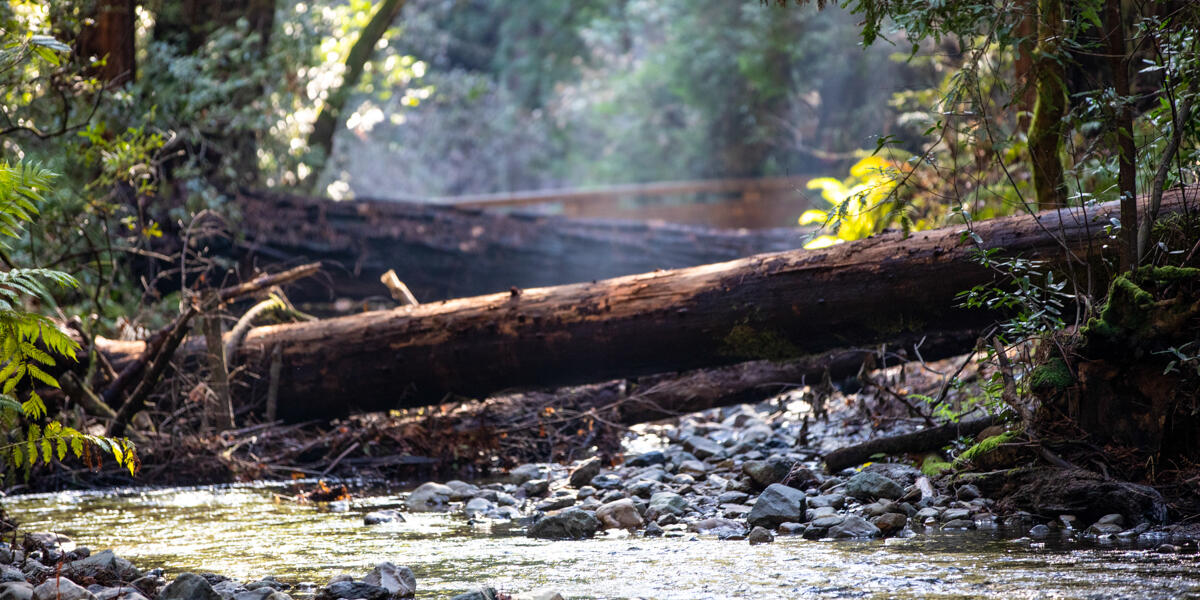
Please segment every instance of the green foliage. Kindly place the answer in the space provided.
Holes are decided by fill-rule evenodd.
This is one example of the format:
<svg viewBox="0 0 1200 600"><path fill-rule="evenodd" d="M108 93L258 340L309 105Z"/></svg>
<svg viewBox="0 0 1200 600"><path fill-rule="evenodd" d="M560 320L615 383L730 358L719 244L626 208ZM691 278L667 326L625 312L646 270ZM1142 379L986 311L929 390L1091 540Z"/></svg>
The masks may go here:
<svg viewBox="0 0 1200 600"><path fill-rule="evenodd" d="M925 476L935 477L940 475L945 472L953 469L954 465L950 462L945 460L938 454L928 454L922 461L920 465L920 469Z"/></svg>
<svg viewBox="0 0 1200 600"><path fill-rule="evenodd" d="M133 445L127 440L118 440L85 434L47 418L47 407L36 390L37 386L59 387L58 380L48 371L57 365L57 357L75 360L78 345L50 319L26 308L26 303L35 300L53 305L52 287L76 287L77 281L66 273L52 269L10 267L8 271L0 272L0 423L19 439L0 448L9 467L8 474L23 468L27 477L39 458L45 463L64 458L68 451L92 464L100 458L93 448L112 454L118 463L135 472L138 464ZM34 164L0 162L0 233L9 238L21 240L27 227L39 213L38 204L42 202L54 176L49 170ZM47 40L28 41L25 53L0 55L0 60L19 61L30 54L57 65L56 57L45 53L63 51L66 46ZM8 242L0 237L0 248L9 249ZM20 48L22 44L10 44L7 49Z"/></svg>
<svg viewBox="0 0 1200 600"><path fill-rule="evenodd" d="M1065 362L1061 358L1055 357L1046 363L1038 366L1031 371L1029 378L1029 387L1034 392L1063 391L1070 387L1076 380Z"/></svg>
<svg viewBox="0 0 1200 600"><path fill-rule="evenodd" d="M978 249L975 257L980 264L995 271L999 277L993 282L976 286L957 295L962 307L1000 311L1006 317L999 325L1008 340L1022 340L1044 335L1060 330L1066 325L1063 312L1066 303L1074 299L1073 295L1066 291L1068 282L1055 274L1043 261L1019 258L1001 258L999 249ZM963 236L971 240L972 233L968 232Z"/></svg>

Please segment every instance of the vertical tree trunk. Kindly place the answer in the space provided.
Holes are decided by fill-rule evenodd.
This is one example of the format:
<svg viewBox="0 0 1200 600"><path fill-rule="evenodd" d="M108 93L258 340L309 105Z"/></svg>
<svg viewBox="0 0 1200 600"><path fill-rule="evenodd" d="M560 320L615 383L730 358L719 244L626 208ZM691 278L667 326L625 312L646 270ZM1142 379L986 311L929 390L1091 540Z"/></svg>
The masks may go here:
<svg viewBox="0 0 1200 600"><path fill-rule="evenodd" d="M1016 110L1021 113L1017 120L1019 128L1028 131L1036 101L1036 88L1034 74L1034 54L1037 36L1037 0L1020 0L1017 4L1020 16L1016 32L1022 38L1017 46L1017 54L1014 66L1014 80L1020 89Z"/></svg>
<svg viewBox="0 0 1200 600"><path fill-rule="evenodd" d="M1063 0L1040 0L1038 19L1038 40L1034 63L1036 98L1033 117L1028 130L1029 149L1033 180L1038 207L1043 210L1066 206L1065 184L1061 158L1064 132L1063 118L1066 112L1065 70L1061 62L1062 56L1061 40L1064 34Z"/></svg>
<svg viewBox="0 0 1200 600"><path fill-rule="evenodd" d="M1121 205L1121 270L1130 270L1138 265L1138 220L1136 185L1136 149L1132 133L1133 125L1133 110L1129 100L1130 88L1121 0L1105 0L1106 47L1117 100L1112 128L1113 137L1119 156L1119 170L1118 183Z"/></svg>
<svg viewBox="0 0 1200 600"><path fill-rule="evenodd" d="M308 144L311 149L320 149L322 157L327 158L331 152L334 134L338 125L342 120L342 113L349 99L360 80L366 64L372 57L376 45L404 7L406 0L383 0L349 51L345 61L345 73L341 84L330 93L315 121L313 130L308 139Z"/></svg>
<svg viewBox="0 0 1200 600"><path fill-rule="evenodd" d="M135 8L133 0L97 0L92 23L81 30L77 39L77 53L85 58L94 57L104 59L104 63L96 72L96 76L108 85L117 86L133 80L136 75L135 36Z"/></svg>

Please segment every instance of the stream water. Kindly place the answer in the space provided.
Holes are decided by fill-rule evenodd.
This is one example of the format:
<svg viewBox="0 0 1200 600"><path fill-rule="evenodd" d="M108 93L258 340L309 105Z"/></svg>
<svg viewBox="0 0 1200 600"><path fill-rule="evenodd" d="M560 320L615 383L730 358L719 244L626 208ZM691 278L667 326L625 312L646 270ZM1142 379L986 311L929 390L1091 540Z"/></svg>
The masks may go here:
<svg viewBox="0 0 1200 600"><path fill-rule="evenodd" d="M470 524L463 517L444 514L406 514L407 522L365 526L361 517L370 510L401 507L402 494L388 493L354 499L344 511L292 502L288 489L274 484L98 493L67 493L18 496L5 499L6 510L21 521L24 531L55 530L94 550L110 548L144 568L163 566L169 575L184 571L216 572L245 582L273 574L284 581L322 584L339 572L361 577L379 560L410 566L418 576L418 598L444 598L485 584L512 593L552 587L568 597L685 599L722 598L1200 598L1200 559L1195 555L1164 555L1127 546L1087 547L1005 538L994 532L949 533L882 541L818 542L783 536L765 546L693 536L655 539L620 536L577 542L551 542L524 538L521 531L499 523Z"/></svg>

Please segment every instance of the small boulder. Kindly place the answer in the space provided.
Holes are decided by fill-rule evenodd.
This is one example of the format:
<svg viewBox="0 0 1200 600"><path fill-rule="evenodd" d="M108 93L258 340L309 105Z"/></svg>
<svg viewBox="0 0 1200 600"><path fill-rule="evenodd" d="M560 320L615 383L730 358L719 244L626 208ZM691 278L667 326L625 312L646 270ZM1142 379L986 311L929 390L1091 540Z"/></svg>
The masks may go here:
<svg viewBox="0 0 1200 600"><path fill-rule="evenodd" d="M544 539L583 539L591 537L600 529L601 523L592 513L576 508L570 508L558 513L544 516L533 524L528 531L529 537Z"/></svg>
<svg viewBox="0 0 1200 600"><path fill-rule="evenodd" d="M753 507L746 517L747 522L752 526L774 527L784 522L793 521L802 521L805 514L806 500L804 493L798 490L776 483L769 486L760 494Z"/></svg>
<svg viewBox="0 0 1200 600"><path fill-rule="evenodd" d="M848 515L840 523L829 528L827 536L836 539L869 538L879 537L881 533L880 529L860 516L856 515Z"/></svg>
<svg viewBox="0 0 1200 600"><path fill-rule="evenodd" d="M345 581L338 581L329 584L314 596L314 600L330 600L349 599L372 600L390 600L391 596L390 592L385 588L363 582Z"/></svg>
<svg viewBox="0 0 1200 600"><path fill-rule="evenodd" d="M896 513L886 513L872 519L871 523L876 526L884 537L890 537L903 530L907 523L907 518L905 515Z"/></svg>
<svg viewBox="0 0 1200 600"><path fill-rule="evenodd" d="M751 545L755 545L773 542L774 540L774 536L772 532L761 526L757 526L751 530L747 537L748 540Z"/></svg>
<svg viewBox="0 0 1200 600"><path fill-rule="evenodd" d="M714 456L723 454L723 449L721 445L703 436L694 435L686 438L683 441L684 448L691 453L697 458L702 460Z"/></svg>
<svg viewBox="0 0 1200 600"><path fill-rule="evenodd" d="M666 463L666 456L661 450L652 450L627 460L625 464L632 467L642 467Z"/></svg>
<svg viewBox="0 0 1200 600"><path fill-rule="evenodd" d="M126 586L119 586L117 587L107 587L102 590L93 592L98 600L148 600L137 588Z"/></svg>
<svg viewBox="0 0 1200 600"><path fill-rule="evenodd" d="M645 517L650 520L657 520L660 516L667 515L681 516L689 510L690 506L686 500L678 494L664 491L653 494L650 499L645 512Z"/></svg>
<svg viewBox="0 0 1200 600"><path fill-rule="evenodd" d="M899 484L885 476L872 472L864 471L855 475L848 480L845 485L846 494L860 500L871 501L881 498L896 500L904 494L903 488Z"/></svg>
<svg viewBox="0 0 1200 600"><path fill-rule="evenodd" d="M745 461L742 468L743 473L760 489L764 488L772 484L781 482L786 478L791 469L791 462L776 456L769 459Z"/></svg>
<svg viewBox="0 0 1200 600"><path fill-rule="evenodd" d="M596 511L596 517L605 529L621 529L632 530L642 527L644 522L632 500L628 499L621 499L601 505Z"/></svg>
<svg viewBox="0 0 1200 600"><path fill-rule="evenodd" d="M23 580L19 581L15 581L0 583L0 600L31 600L33 595L34 587Z"/></svg>
<svg viewBox="0 0 1200 600"><path fill-rule="evenodd" d="M571 471L568 481L571 487L578 489L589 485L592 479L599 475L602 467L602 460L598 457L593 457L584 461Z"/></svg>
<svg viewBox="0 0 1200 600"><path fill-rule="evenodd" d="M210 583L202 576L191 573L183 573L178 576L160 592L158 600L222 600L221 596L215 591ZM333 599L339 598L342 596L334 596Z"/></svg>
<svg viewBox="0 0 1200 600"><path fill-rule="evenodd" d="M382 562L376 564L373 570L364 577L363 582L369 585L381 587L391 593L394 598L412 598L415 594L417 585L415 576L411 569L405 566L399 567L389 562Z"/></svg>
<svg viewBox="0 0 1200 600"><path fill-rule="evenodd" d="M521 488L524 492L527 498L538 497L542 496L548 493L549 489L549 481L545 479L531 479L522 484Z"/></svg>
<svg viewBox="0 0 1200 600"><path fill-rule="evenodd" d="M262 588L248 589L233 595L232 600L292 600L290 596L282 592L269 587L260 587ZM124 598L113 599L115 600L136 600L137 599Z"/></svg>
<svg viewBox="0 0 1200 600"><path fill-rule="evenodd" d="M384 510L368 512L364 517L364 525L370 525L397 522L406 522L403 516L398 510Z"/></svg>
<svg viewBox="0 0 1200 600"><path fill-rule="evenodd" d="M448 486L433 482L426 482L410 493L405 503L409 510L415 512L435 512L448 510L451 495L455 492Z"/></svg>
<svg viewBox="0 0 1200 600"><path fill-rule="evenodd" d="M96 596L91 592L67 578L50 578L34 588L32 594L32 600L96 600Z"/></svg>
<svg viewBox="0 0 1200 600"><path fill-rule="evenodd" d="M140 578L143 574L131 562L118 556L111 550L105 550L81 559L65 564L62 570L63 575L77 581L87 579L103 585L109 585L121 582L129 582Z"/></svg>
<svg viewBox="0 0 1200 600"><path fill-rule="evenodd" d="M549 467L543 464L529 463L513 468L509 473L509 478L510 482L516 485L520 485L529 480L534 479L543 479L549 477Z"/></svg>

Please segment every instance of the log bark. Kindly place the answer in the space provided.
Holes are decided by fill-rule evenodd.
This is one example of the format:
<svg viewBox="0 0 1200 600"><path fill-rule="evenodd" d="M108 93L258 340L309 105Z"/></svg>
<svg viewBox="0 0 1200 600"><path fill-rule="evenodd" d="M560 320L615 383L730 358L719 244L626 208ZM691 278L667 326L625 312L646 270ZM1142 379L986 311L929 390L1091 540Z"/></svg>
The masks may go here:
<svg viewBox="0 0 1200 600"><path fill-rule="evenodd" d="M324 277L288 289L289 298L298 303L327 302L337 298L386 298L389 292L378 279L391 269L422 303L472 296L510 289L547 286L707 264L800 247L805 243L805 232L796 229L728 230L673 224L573 218L541 214L495 212L483 209L401 202L361 200L340 203L300 197L243 192L238 199L246 242L232 252L247 264L264 261L279 262L323 261Z"/></svg>
<svg viewBox="0 0 1200 600"><path fill-rule="evenodd" d="M874 439L856 445L838 449L827 454L823 458L828 472L835 473L843 469L861 464L878 454L895 454L924 452L938 449L961 436L974 436L991 426L1003 422L998 417L986 416L925 429L911 433Z"/></svg>
<svg viewBox="0 0 1200 600"><path fill-rule="evenodd" d="M919 232L906 239L895 233L819 250L781 252L705 266L424 304L306 323L255 328L246 337L237 357L251 372L266 374L274 348L281 348L282 372L279 384L279 417L290 421L329 417L332 411L379 410L437 404L448 396L482 397L507 388L571 385L624 377L719 366L759 359L786 359L849 346L868 346L920 332L979 330L994 322L996 313L960 308L959 292L993 281L993 273L976 262L977 249L1000 249L1003 255L1045 260L1072 271L1103 257L1109 245L1103 228L1120 208L1114 203L1082 209L1065 209L977 223L973 233L984 241L977 248L961 227ZM266 376L238 388L239 403L257 402L266 393ZM1194 204L1200 191L1193 187L1164 199L1163 214L1183 211L1185 193Z"/></svg>

